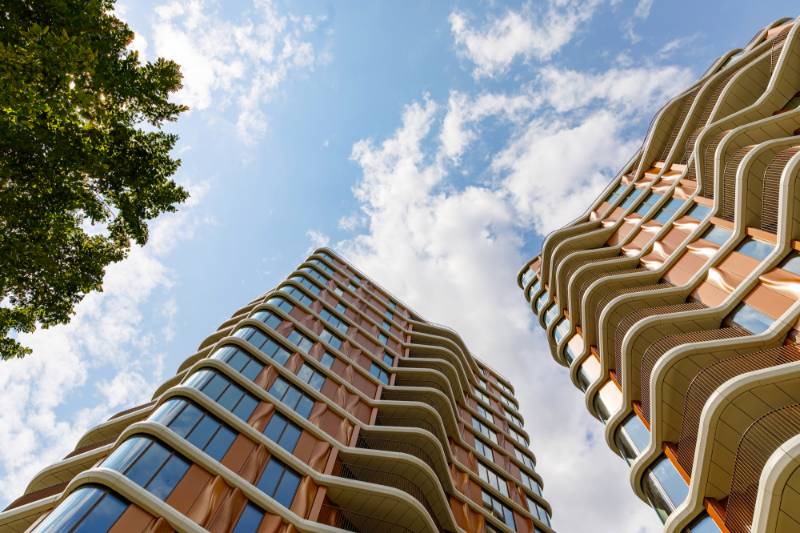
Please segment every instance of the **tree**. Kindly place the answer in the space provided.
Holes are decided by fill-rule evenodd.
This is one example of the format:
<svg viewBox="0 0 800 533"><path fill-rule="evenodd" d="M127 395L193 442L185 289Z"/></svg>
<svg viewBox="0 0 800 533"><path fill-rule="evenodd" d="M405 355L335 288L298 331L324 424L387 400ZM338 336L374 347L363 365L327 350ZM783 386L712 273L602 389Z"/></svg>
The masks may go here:
<svg viewBox="0 0 800 533"><path fill-rule="evenodd" d="M1 0L0 5L0 357L7 359L30 353L30 349L18 343L17 334L69 321L75 307L90 291L101 290L105 266L124 259L132 243L145 244L148 236L147 221L164 212L173 211L189 194L171 179L181 162L169 155L178 137L161 130L164 122L173 121L187 108L169 101L170 93L182 88L179 65L161 58L144 64L130 47L134 35L128 26L113 15L114 0Z"/></svg>

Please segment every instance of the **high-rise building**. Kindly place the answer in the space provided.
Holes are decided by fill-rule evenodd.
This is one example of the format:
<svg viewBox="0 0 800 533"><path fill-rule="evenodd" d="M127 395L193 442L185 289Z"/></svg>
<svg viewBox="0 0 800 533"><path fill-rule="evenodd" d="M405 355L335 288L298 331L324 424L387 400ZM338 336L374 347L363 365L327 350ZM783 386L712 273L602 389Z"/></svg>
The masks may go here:
<svg viewBox="0 0 800 533"><path fill-rule="evenodd" d="M236 311L182 363L176 375L156 388L152 401L117 414L88 431L63 460L37 473L23 494L0 515L0 531L70 532L74 531L155 532L179 531L246 532L332 531L343 530L367 533L466 532L518 531L551 533L550 512L510 382L473 356L459 336L450 328L427 322L328 248L316 251L279 286Z"/></svg>
<svg viewBox="0 0 800 533"><path fill-rule="evenodd" d="M540 254L521 269L517 280L546 334L554 361L568 367L574 385L584 391L586 408L605 424L606 443L630 464L630 483L636 494L655 508L669 532L800 532L800 350L797 345L800 314L800 93L800 41L796 20L782 19L760 30L744 48L723 54L694 85L669 102L656 114L641 148L582 216L546 237Z"/></svg>

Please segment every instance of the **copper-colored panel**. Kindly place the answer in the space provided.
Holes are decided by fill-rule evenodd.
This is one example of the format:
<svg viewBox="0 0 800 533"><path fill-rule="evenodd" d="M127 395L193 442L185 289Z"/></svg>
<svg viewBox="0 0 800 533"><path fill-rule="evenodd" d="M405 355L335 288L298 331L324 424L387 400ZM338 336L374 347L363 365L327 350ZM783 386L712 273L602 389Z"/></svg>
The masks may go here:
<svg viewBox="0 0 800 533"><path fill-rule="evenodd" d="M243 435L239 434L235 439L231 446L221 461L223 465L238 473L242 470L248 458L256 449L256 444Z"/></svg>
<svg viewBox="0 0 800 533"><path fill-rule="evenodd" d="M749 305L776 320L795 303L795 300L787 297L761 284L759 284L755 289L748 294L744 301Z"/></svg>
<svg viewBox="0 0 800 533"><path fill-rule="evenodd" d="M185 515L194 504L200 494L211 481L213 477L209 473L198 465L192 464L184 476L169 496L165 502L170 505ZM196 521L194 517L189 517Z"/></svg>

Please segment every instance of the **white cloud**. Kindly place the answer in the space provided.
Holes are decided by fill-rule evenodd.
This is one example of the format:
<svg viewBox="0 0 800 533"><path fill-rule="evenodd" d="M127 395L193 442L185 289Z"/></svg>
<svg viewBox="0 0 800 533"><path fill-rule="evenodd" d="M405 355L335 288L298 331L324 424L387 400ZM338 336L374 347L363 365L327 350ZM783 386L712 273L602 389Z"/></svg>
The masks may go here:
<svg viewBox="0 0 800 533"><path fill-rule="evenodd" d="M329 246L330 238L322 232L315 230L310 230L305 233L309 239L311 244L308 250L310 252L317 248Z"/></svg>
<svg viewBox="0 0 800 533"><path fill-rule="evenodd" d="M70 323L20 336L20 340L33 349L33 353L23 359L4 362L0 380L4 408L0 412L0 473L0 501L6 501L21 495L26 485L41 468L58 460L68 452L87 429L118 410L149 400L153 384L163 380L163 354L154 353L153 346L159 327L151 331L145 325L145 308L166 298L166 314L172 314L169 294L175 277L167 265L166 257L176 244L193 236L199 217L194 208L207 186L188 185L193 201L177 213L163 215L151 224L151 243L143 247L134 247L126 259L107 268L102 292L91 293L78 305ZM82 398L92 406L83 408L75 402Z"/></svg>
<svg viewBox="0 0 800 533"><path fill-rule="evenodd" d="M449 96L447 113L444 119L439 138L442 145L443 154L451 160L458 160L466 146L474 140L477 134L472 125L489 116L498 116L513 122L518 122L529 115L538 106L541 99L538 95L524 93L512 95L485 93L473 99L464 93L453 91Z"/></svg>
<svg viewBox="0 0 800 533"><path fill-rule="evenodd" d="M347 231L354 231L359 228L365 224L365 219L357 213L352 213L352 214L345 216L340 217L337 226L341 229Z"/></svg>
<svg viewBox="0 0 800 533"><path fill-rule="evenodd" d="M654 0L639 0L635 8L634 13L634 17L640 19L644 19L648 18L654 2Z"/></svg>
<svg viewBox="0 0 800 533"><path fill-rule="evenodd" d="M236 108L236 130L240 138L248 143L256 140L266 131L268 121L264 108L291 73L312 70L317 61L315 50L309 39L316 29L318 21L312 18L280 14L270 0L252 0L251 12L253 16L236 22L225 19L218 7L203 0L173 0L156 7L151 40L154 54L172 59L179 63L184 76L184 86L177 96L178 101L198 110L204 110L213 107L224 109L233 104Z"/></svg>
<svg viewBox="0 0 800 533"><path fill-rule="evenodd" d="M452 12L449 17L452 34L461 53L475 65L473 72L474 77L493 76L506 70L517 57L521 57L525 60L547 60L571 40L581 24L589 20L600 3L599 0L548 0L545 5L526 4L520 11L507 10L502 17L492 19L481 29L471 28L467 15L458 11Z"/></svg>
<svg viewBox="0 0 800 533"><path fill-rule="evenodd" d="M515 282L515 273L526 258L521 251L523 232L544 230L526 223L530 209L520 199L531 195L523 178L527 168L527 181L557 192L560 200L571 202L562 211L586 207L592 186L604 184L607 178L590 176L610 159L630 156L631 143L619 139L619 126L600 111L578 127L532 119L511 124L517 132L497 160L500 168L510 167L508 178L487 184L456 187L450 179L451 166L445 152L456 153L468 147L470 140L481 134L480 121L489 116L469 108L471 104L480 106L481 97L469 98L456 94L444 110L428 97L405 108L400 127L384 141L364 140L355 143L351 157L363 172L355 191L368 225L362 233L337 245L337 249L367 274L431 320L449 325L461 333L474 352L514 381L539 462L537 468L545 480L545 495L555 508L554 527L560 531L584 531L590 522L593 530L631 532L658 531L653 512L634 498L627 483L627 467L605 447L601 425L587 414L579 392L572 387L565 371L555 365ZM464 143L452 143L443 131L454 108L464 120L455 131L471 131ZM581 197L570 199L557 189L581 172L590 177L588 187L583 175L570 194ZM559 152L574 142L590 145L588 152ZM538 161L533 155L547 157L547 174L538 179ZM554 163L577 165L575 159L589 161L576 168L557 168ZM569 513L575 501L583 502L580 513ZM492 117L503 116L505 111L495 107ZM609 139L601 145L593 137ZM546 179L557 185L541 183Z"/></svg>
<svg viewBox="0 0 800 533"><path fill-rule="evenodd" d="M639 23L649 17L654 1L655 0L639 0L633 12L632 16L627 19L624 24L623 27L626 36L633 44L638 42L642 39L636 32L636 28Z"/></svg>
<svg viewBox="0 0 800 533"><path fill-rule="evenodd" d="M679 37L672 39L663 45L659 50L658 54L661 59L665 59L673 55L677 51L688 46L698 39L699 34L693 34L687 36Z"/></svg>
<svg viewBox="0 0 800 533"><path fill-rule="evenodd" d="M688 69L675 66L642 67L626 68L613 68L598 74L589 73L547 66L540 71L540 80L546 101L558 112L564 112L584 107L592 103L601 102L627 114L650 110L688 87L692 80L692 72Z"/></svg>

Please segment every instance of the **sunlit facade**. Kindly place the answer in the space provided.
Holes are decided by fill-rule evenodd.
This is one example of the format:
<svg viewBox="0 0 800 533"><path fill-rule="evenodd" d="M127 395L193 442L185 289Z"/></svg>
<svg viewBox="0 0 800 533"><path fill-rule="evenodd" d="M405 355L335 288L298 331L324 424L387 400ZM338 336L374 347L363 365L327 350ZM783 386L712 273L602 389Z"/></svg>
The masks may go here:
<svg viewBox="0 0 800 533"><path fill-rule="evenodd" d="M23 495L0 514L0 531L229 532L349 531L367 533L465 532L506 531L551 533L550 514L511 383L474 357L454 330L424 320L329 249L317 250L277 287L236 311L183 362L175 375L156 389L152 401L119 413L88 431L65 458L34 476Z"/></svg>
<svg viewBox="0 0 800 533"><path fill-rule="evenodd" d="M800 532L800 350L797 345L800 314L800 114L800 40L795 19L781 19L760 30L743 49L725 53L694 85L668 103L656 114L640 150L582 216L546 237L541 252L519 272L518 282L545 332L555 362L568 367L573 384L584 392L587 409L605 424L606 443L630 464L630 483L636 494L655 508L669 532Z"/></svg>

